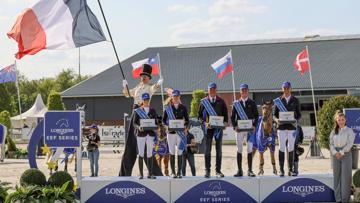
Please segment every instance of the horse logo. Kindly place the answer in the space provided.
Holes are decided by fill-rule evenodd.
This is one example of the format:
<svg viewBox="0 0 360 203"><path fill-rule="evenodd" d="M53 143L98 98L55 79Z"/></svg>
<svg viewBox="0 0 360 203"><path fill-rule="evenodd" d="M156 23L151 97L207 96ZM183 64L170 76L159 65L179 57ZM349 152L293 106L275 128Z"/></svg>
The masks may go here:
<svg viewBox="0 0 360 203"><path fill-rule="evenodd" d="M211 183L210 182L209 188L212 188L210 189L214 191L217 190L221 190L221 186L220 182L216 181Z"/></svg>
<svg viewBox="0 0 360 203"><path fill-rule="evenodd" d="M63 128L69 128L69 123L68 119L61 119L57 121L56 124L58 127Z"/></svg>

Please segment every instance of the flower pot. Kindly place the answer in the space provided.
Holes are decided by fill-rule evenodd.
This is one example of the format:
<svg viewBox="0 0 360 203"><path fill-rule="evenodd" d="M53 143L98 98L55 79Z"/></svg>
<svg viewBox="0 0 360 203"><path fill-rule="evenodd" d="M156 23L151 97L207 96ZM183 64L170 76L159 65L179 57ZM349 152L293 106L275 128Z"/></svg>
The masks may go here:
<svg viewBox="0 0 360 203"><path fill-rule="evenodd" d="M358 148L354 148L351 150L352 158L352 169L358 169L358 164L359 154L359 150Z"/></svg>

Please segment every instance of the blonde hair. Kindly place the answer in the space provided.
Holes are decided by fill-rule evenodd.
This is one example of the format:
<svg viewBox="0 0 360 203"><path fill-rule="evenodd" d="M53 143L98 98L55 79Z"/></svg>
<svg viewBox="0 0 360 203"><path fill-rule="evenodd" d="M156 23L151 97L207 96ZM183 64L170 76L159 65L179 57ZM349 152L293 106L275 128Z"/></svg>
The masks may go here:
<svg viewBox="0 0 360 203"><path fill-rule="evenodd" d="M337 119L340 117L344 117L345 119L345 115L341 110L337 110L334 115L333 119L334 123L333 125L333 129L336 135L337 134L339 133L339 126L337 122Z"/></svg>

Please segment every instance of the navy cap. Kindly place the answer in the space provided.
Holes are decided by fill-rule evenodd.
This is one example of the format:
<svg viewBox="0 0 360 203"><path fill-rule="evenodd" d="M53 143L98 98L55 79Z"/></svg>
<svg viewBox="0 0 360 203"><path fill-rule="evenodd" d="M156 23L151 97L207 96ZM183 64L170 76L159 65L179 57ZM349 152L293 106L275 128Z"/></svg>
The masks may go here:
<svg viewBox="0 0 360 203"><path fill-rule="evenodd" d="M217 86L215 82L212 82L208 84L208 89L213 88L215 88L216 90Z"/></svg>
<svg viewBox="0 0 360 203"><path fill-rule="evenodd" d="M240 85L240 89L248 89L248 85L244 83Z"/></svg>
<svg viewBox="0 0 360 203"><path fill-rule="evenodd" d="M90 129L98 129L97 125L96 124L92 124L90 127Z"/></svg>
<svg viewBox="0 0 360 203"><path fill-rule="evenodd" d="M286 81L282 83L282 87L286 87L291 88L291 83L287 81Z"/></svg>
<svg viewBox="0 0 360 203"><path fill-rule="evenodd" d="M142 100L149 100L150 98L150 97L149 93L143 93L142 96Z"/></svg>
<svg viewBox="0 0 360 203"><path fill-rule="evenodd" d="M174 91L173 89L172 96L179 96L180 95L180 91L176 89Z"/></svg>

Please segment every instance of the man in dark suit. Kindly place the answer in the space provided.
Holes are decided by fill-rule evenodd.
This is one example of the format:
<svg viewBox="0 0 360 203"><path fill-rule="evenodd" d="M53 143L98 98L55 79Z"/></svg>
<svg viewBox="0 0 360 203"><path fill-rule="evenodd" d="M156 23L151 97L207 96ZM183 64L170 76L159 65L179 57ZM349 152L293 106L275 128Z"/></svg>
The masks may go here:
<svg viewBox="0 0 360 203"><path fill-rule="evenodd" d="M198 113L198 118L205 126L205 133L206 131L205 140L206 144L205 151L205 179L210 177L211 159L211 155L212 141L215 137L216 147L216 169L215 167L217 177L224 177L224 175L221 171L222 151L222 139L223 129L227 126L228 120L228 116L227 107L225 101L217 95L217 87L216 83L211 82L208 86L208 96L202 99L200 105ZM216 126L212 126L210 120L216 118L211 116L216 116L223 117L223 127Z"/></svg>
<svg viewBox="0 0 360 203"><path fill-rule="evenodd" d="M275 101L275 120L277 123L277 133L280 147L279 152L280 176L283 177L285 172L284 171L284 165L285 155L286 143L287 141L288 153L288 162L289 170L288 175L291 176L293 172L294 152L294 145L296 137L295 131L296 129L296 124L301 118L300 105L299 101L296 97L291 94L291 82L283 82L282 87L283 95L278 98L281 102L279 107ZM279 114L284 110L281 110L281 106L285 107L285 111L294 112L294 119L297 121L293 123L283 122L279 121Z"/></svg>

